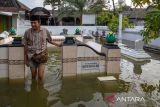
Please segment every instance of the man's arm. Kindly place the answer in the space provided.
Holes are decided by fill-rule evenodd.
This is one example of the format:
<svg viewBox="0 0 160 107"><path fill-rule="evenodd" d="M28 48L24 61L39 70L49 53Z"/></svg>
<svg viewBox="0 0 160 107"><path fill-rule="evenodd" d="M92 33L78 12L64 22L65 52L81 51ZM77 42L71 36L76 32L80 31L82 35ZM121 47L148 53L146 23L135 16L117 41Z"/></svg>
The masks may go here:
<svg viewBox="0 0 160 107"><path fill-rule="evenodd" d="M56 43L52 41L48 41L50 44L60 47L64 44L62 43Z"/></svg>
<svg viewBox="0 0 160 107"><path fill-rule="evenodd" d="M60 47L64 44L62 43L57 43L53 42L50 34L48 30L47 31L47 40L50 44Z"/></svg>
<svg viewBox="0 0 160 107"><path fill-rule="evenodd" d="M25 63L28 67L29 66L28 61L28 54L27 41L27 30L24 35L24 37L22 43L23 45L24 43L24 57Z"/></svg>

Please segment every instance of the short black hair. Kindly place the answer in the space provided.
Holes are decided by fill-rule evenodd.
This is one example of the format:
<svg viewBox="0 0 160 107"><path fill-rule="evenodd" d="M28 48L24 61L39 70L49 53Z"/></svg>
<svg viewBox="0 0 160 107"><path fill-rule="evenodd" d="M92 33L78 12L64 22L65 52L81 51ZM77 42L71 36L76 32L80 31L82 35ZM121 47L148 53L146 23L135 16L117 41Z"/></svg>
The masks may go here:
<svg viewBox="0 0 160 107"><path fill-rule="evenodd" d="M36 15L32 15L30 18L30 21L36 21L40 22L41 21L40 16Z"/></svg>

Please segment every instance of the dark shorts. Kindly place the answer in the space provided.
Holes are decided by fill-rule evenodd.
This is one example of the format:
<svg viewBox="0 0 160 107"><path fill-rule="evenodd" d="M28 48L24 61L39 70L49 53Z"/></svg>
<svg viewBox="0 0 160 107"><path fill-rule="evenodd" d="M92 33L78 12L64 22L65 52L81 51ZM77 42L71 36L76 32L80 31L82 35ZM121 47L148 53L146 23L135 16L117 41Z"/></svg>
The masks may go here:
<svg viewBox="0 0 160 107"><path fill-rule="evenodd" d="M35 68L35 70L38 66L44 64L42 65L46 65L46 63L41 63L39 64L35 62L31 59L30 61L29 59L29 67L31 68Z"/></svg>
<svg viewBox="0 0 160 107"><path fill-rule="evenodd" d="M29 67L34 69L35 67L35 69L40 65L46 65L46 63L40 63L40 64L33 61L32 58L33 54L30 54L29 52L28 56L29 62Z"/></svg>

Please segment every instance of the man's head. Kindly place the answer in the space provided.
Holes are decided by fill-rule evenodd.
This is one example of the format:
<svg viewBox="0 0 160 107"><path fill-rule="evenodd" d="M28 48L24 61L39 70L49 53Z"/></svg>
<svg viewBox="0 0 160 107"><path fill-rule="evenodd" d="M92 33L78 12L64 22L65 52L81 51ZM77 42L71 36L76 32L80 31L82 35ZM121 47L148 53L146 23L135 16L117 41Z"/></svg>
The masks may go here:
<svg viewBox="0 0 160 107"><path fill-rule="evenodd" d="M40 22L41 24L40 17L41 16L33 15L32 15L30 19L32 28L35 30L38 30L40 27Z"/></svg>

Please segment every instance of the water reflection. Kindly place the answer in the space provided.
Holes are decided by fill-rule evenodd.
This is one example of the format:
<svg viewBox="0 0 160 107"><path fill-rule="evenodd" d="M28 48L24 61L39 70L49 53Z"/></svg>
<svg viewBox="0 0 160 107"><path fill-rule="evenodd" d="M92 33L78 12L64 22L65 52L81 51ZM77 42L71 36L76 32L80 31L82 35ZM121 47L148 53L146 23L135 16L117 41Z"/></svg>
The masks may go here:
<svg viewBox="0 0 160 107"><path fill-rule="evenodd" d="M133 65L133 72L138 75L141 75L142 73L142 68L141 67L146 64L152 62L150 60L142 61L135 61L124 56L122 56L122 59L128 61L126 62L131 62Z"/></svg>
<svg viewBox="0 0 160 107"><path fill-rule="evenodd" d="M33 82L31 86L31 91L26 93L27 94L26 97L26 102L27 100L26 106L29 107L46 107L47 105L47 101L48 91L45 89L44 88L42 84L37 84L37 82Z"/></svg>
<svg viewBox="0 0 160 107"><path fill-rule="evenodd" d="M56 49L49 49L49 61L46 68L44 84L39 86L36 82L32 81L30 76L25 81L21 80L18 81L0 80L0 107L160 107L160 82L159 84L160 77L159 68L160 70L160 55L155 55L150 61L140 62L136 62L132 60L122 57L121 62L121 74L116 76L117 80L115 81L108 81L102 82L98 81L97 76L106 76L106 74L99 74L79 75L75 77L66 78L62 78L61 50ZM124 102L116 101L115 97L144 97L145 102Z"/></svg>
<svg viewBox="0 0 160 107"><path fill-rule="evenodd" d="M121 62L121 71L120 78L125 81L127 81L131 83L131 88L128 94L132 92L133 93L137 96L141 96L145 98L145 102L142 103L142 102L133 105L147 107L155 107L160 106L160 93L158 92L159 88L159 84L160 76L159 72L160 66L160 59L159 55L153 54L152 55L152 59L150 61L136 62L125 57L122 57Z"/></svg>
<svg viewBox="0 0 160 107"><path fill-rule="evenodd" d="M98 88L96 84L97 84L96 78L90 79L84 78L84 79L82 78L78 80L75 78L64 78L62 84L63 84L62 87L60 94L61 94L61 102L62 100L63 104L68 105L78 101L85 101L85 102L89 101L93 98L93 94L99 90L99 86Z"/></svg>
<svg viewBox="0 0 160 107"><path fill-rule="evenodd" d="M1 81L1 86L2 88L0 90L0 107L47 107L47 99L46 101L48 94L48 92L42 87L44 86L39 85L35 82L36 83L32 83L31 88L31 90L30 91L26 91L24 88L25 84L24 85L24 80L6 80L2 83Z"/></svg>
<svg viewBox="0 0 160 107"><path fill-rule="evenodd" d="M59 96L60 96L59 92L60 92L62 85L62 68L61 64L62 66L61 61L61 49L55 48L57 49L49 48L49 60L47 64L45 76L44 86L46 90L47 90L49 94L47 98L47 101L48 107L50 107L56 103L60 100Z"/></svg>
<svg viewBox="0 0 160 107"><path fill-rule="evenodd" d="M101 91L101 85L99 88L99 83L96 77L97 77L97 75L93 75L87 76L89 78L86 78L86 75L81 75L81 76L65 78L62 79L62 87L59 93L60 96L58 97L60 98L59 102L56 103L49 107L99 107L106 107L106 103L104 102L103 97Z"/></svg>

